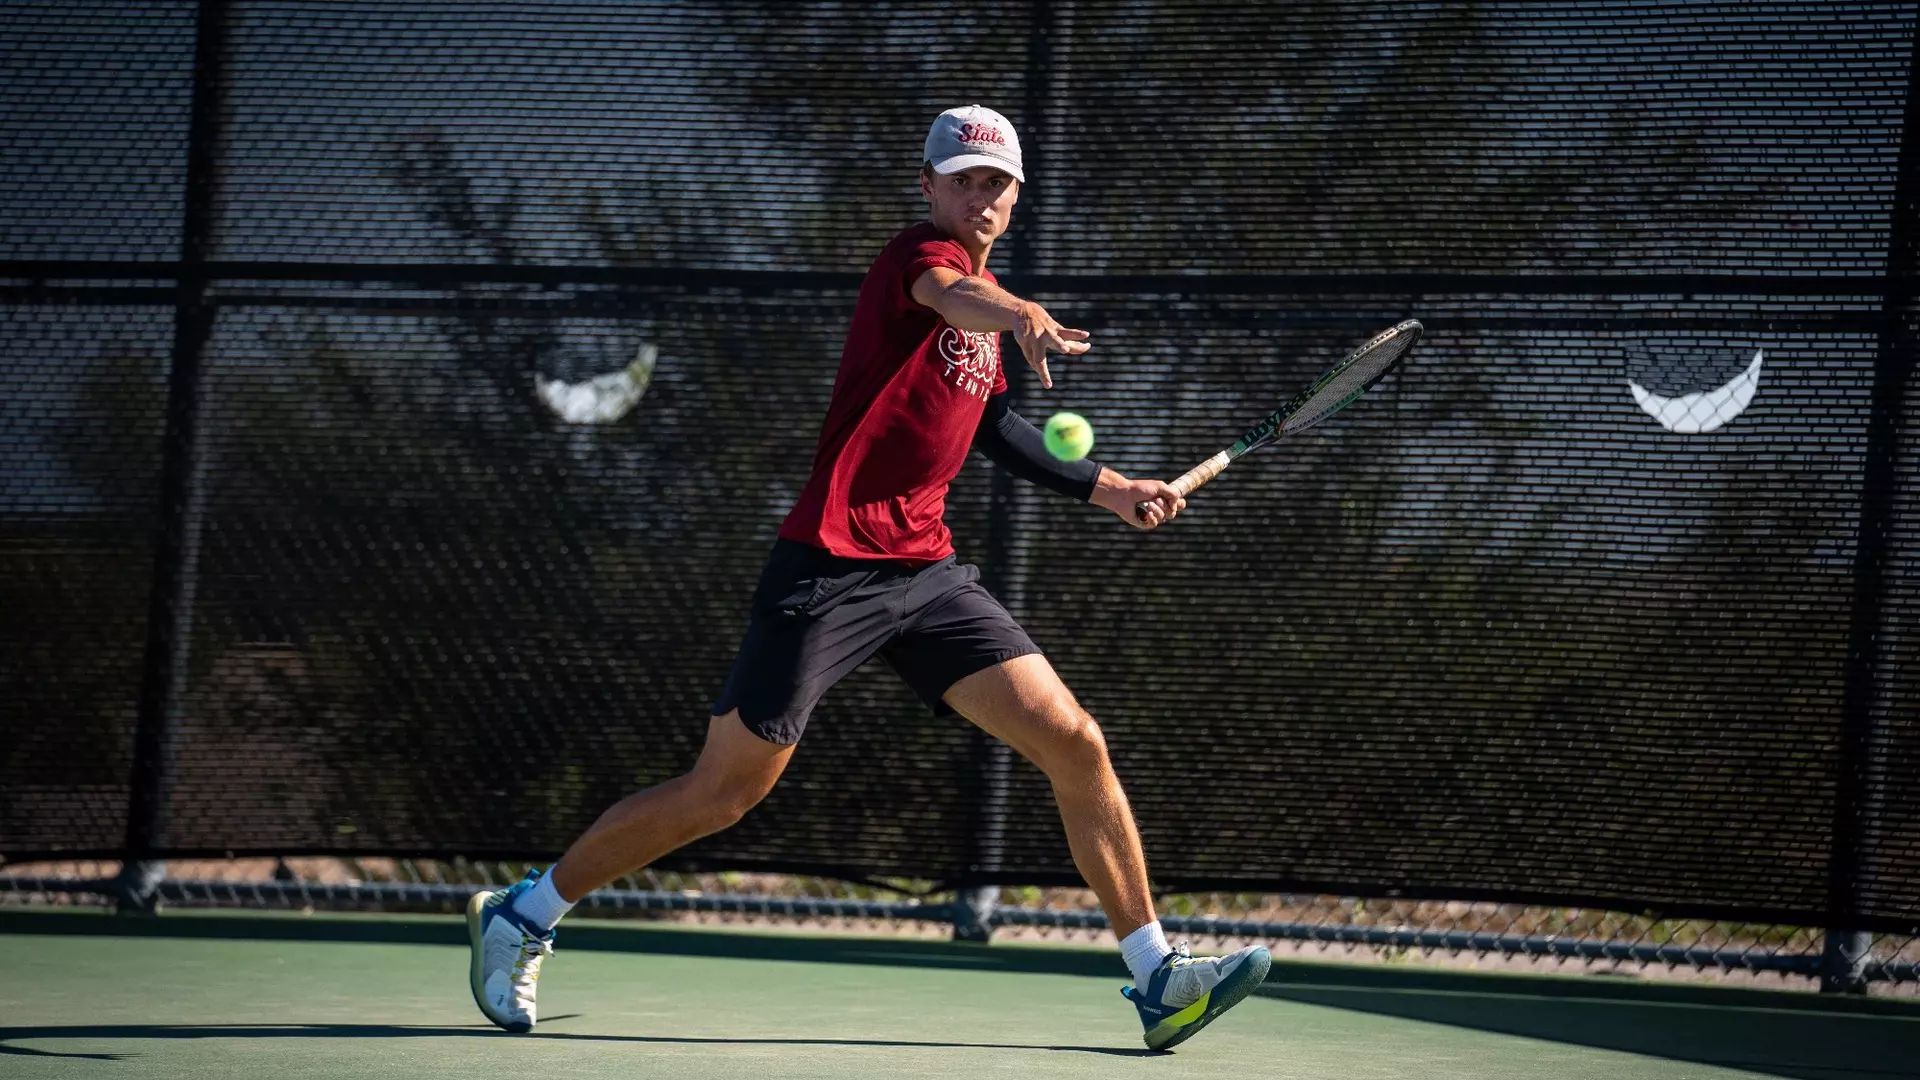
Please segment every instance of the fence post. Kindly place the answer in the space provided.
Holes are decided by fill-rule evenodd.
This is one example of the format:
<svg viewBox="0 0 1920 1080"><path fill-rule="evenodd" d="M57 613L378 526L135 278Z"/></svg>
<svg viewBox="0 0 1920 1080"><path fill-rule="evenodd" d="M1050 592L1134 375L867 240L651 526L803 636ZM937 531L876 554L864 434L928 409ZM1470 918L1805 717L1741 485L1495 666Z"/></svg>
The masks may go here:
<svg viewBox="0 0 1920 1080"><path fill-rule="evenodd" d="M1891 211L1886 269L1888 283L1876 356L1862 478L1847 667L1845 678L1828 885L1827 922L1820 986L1824 993L1865 993L1871 936L1858 928L1863 828L1872 813L1872 785L1891 782L1885 777L1875 781L1872 765L1876 739L1875 708L1879 701L1884 570L1893 531L1905 387L1914 372L1917 334L1914 322L1915 276L1920 265L1920 142L1920 26L1909 49L1908 85Z"/></svg>
<svg viewBox="0 0 1920 1080"><path fill-rule="evenodd" d="M165 865L153 858L163 832L169 762L169 735L179 711L189 657L204 502L199 431L202 355L213 326L214 310L207 297L207 273L217 176L223 64L227 33L228 0L201 0L198 9L174 332L170 362L161 480L141 689L137 709L124 858L116 889L120 911L151 911Z"/></svg>
<svg viewBox="0 0 1920 1080"><path fill-rule="evenodd" d="M1043 174L1046 134L1046 109L1051 90L1050 63L1053 10L1048 0L1033 0L1026 67L1022 145L1024 170L1030 183L1021 185L1020 233L1009 258L1009 283L1018 292L1035 271L1035 252L1044 194L1030 184ZM1001 870L1013 753L1007 745L975 728L972 759L979 782L980 804L975 807L969 877L989 876ZM1019 491L1011 474L996 468L992 477L984 583L1017 618L1020 613L1024 575L1017 538ZM990 937L1000 887L971 879L959 888L953 918L955 940L986 942ZM1009 402L1017 409L1022 402L1028 375L1017 350L1011 362L1002 354Z"/></svg>

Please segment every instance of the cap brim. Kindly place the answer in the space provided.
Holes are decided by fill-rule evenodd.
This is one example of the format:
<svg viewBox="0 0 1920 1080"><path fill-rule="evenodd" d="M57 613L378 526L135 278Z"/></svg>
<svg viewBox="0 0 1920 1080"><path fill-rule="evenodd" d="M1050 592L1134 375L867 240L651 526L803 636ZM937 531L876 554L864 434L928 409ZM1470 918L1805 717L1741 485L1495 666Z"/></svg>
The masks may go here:
<svg viewBox="0 0 1920 1080"><path fill-rule="evenodd" d="M967 169L982 166L991 167L1012 176L1016 181L1024 183L1024 175L1020 168L1002 159L990 155L972 154L955 156L933 164L933 169L937 174L946 175Z"/></svg>

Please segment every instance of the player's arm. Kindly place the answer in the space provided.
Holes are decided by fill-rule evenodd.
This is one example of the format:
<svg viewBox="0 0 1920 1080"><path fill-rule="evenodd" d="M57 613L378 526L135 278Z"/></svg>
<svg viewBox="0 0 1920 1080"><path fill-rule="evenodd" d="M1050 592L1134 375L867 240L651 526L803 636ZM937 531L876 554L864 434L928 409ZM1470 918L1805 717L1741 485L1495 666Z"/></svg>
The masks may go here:
<svg viewBox="0 0 1920 1080"><path fill-rule="evenodd" d="M1061 461L1046 450L1043 433L1009 406L1003 393L990 397L973 441L977 450L1019 478L1077 500L1105 507L1133 526L1151 528L1176 514L1185 502L1163 481L1134 481L1089 459L1070 462ZM1148 522L1137 520L1133 508L1144 501L1150 505Z"/></svg>
<svg viewBox="0 0 1920 1080"><path fill-rule="evenodd" d="M932 266L914 280L910 293L915 301L938 312L947 323L957 329L978 332L1012 332L1030 368L1039 375L1043 386L1052 388L1046 360L1048 352L1074 356L1088 351L1090 335L1085 331L1063 327L1035 302L1023 300L980 277L967 276L947 266Z"/></svg>
<svg viewBox="0 0 1920 1080"><path fill-rule="evenodd" d="M1006 394L996 394L989 398L975 434L974 447L997 464L1019 478L1085 503L1092 500L1103 467L1093 460L1062 461L1046 450L1044 436L1033 424L1009 407Z"/></svg>

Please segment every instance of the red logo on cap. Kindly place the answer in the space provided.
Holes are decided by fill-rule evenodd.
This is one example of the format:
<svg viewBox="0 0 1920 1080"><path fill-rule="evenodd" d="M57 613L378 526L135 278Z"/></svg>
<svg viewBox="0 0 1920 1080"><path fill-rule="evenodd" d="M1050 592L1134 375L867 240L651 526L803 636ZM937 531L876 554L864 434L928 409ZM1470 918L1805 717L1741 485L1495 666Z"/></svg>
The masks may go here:
<svg viewBox="0 0 1920 1080"><path fill-rule="evenodd" d="M961 124L957 135L961 142L971 144L986 143L1004 147L1006 144L1005 139L1000 130L993 126L971 122Z"/></svg>

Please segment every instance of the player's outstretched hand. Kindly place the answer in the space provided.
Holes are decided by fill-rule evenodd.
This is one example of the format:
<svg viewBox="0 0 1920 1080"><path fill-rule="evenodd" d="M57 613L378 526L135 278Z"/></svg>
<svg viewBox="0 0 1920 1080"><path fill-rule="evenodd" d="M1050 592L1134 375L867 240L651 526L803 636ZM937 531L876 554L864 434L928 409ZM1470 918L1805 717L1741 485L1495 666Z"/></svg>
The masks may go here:
<svg viewBox="0 0 1920 1080"><path fill-rule="evenodd" d="M1063 327L1038 304L1029 301L1024 303L1015 320L1015 338L1030 368L1040 376L1043 387L1050 389L1052 385L1047 363L1048 352L1064 355L1079 355L1090 350L1090 334L1086 331Z"/></svg>
<svg viewBox="0 0 1920 1080"><path fill-rule="evenodd" d="M1110 469L1103 469L1091 501L1110 510L1131 526L1144 530L1153 529L1176 516L1186 505L1186 501L1169 483L1158 480L1134 480L1126 478ZM1145 503L1145 519L1135 509Z"/></svg>

